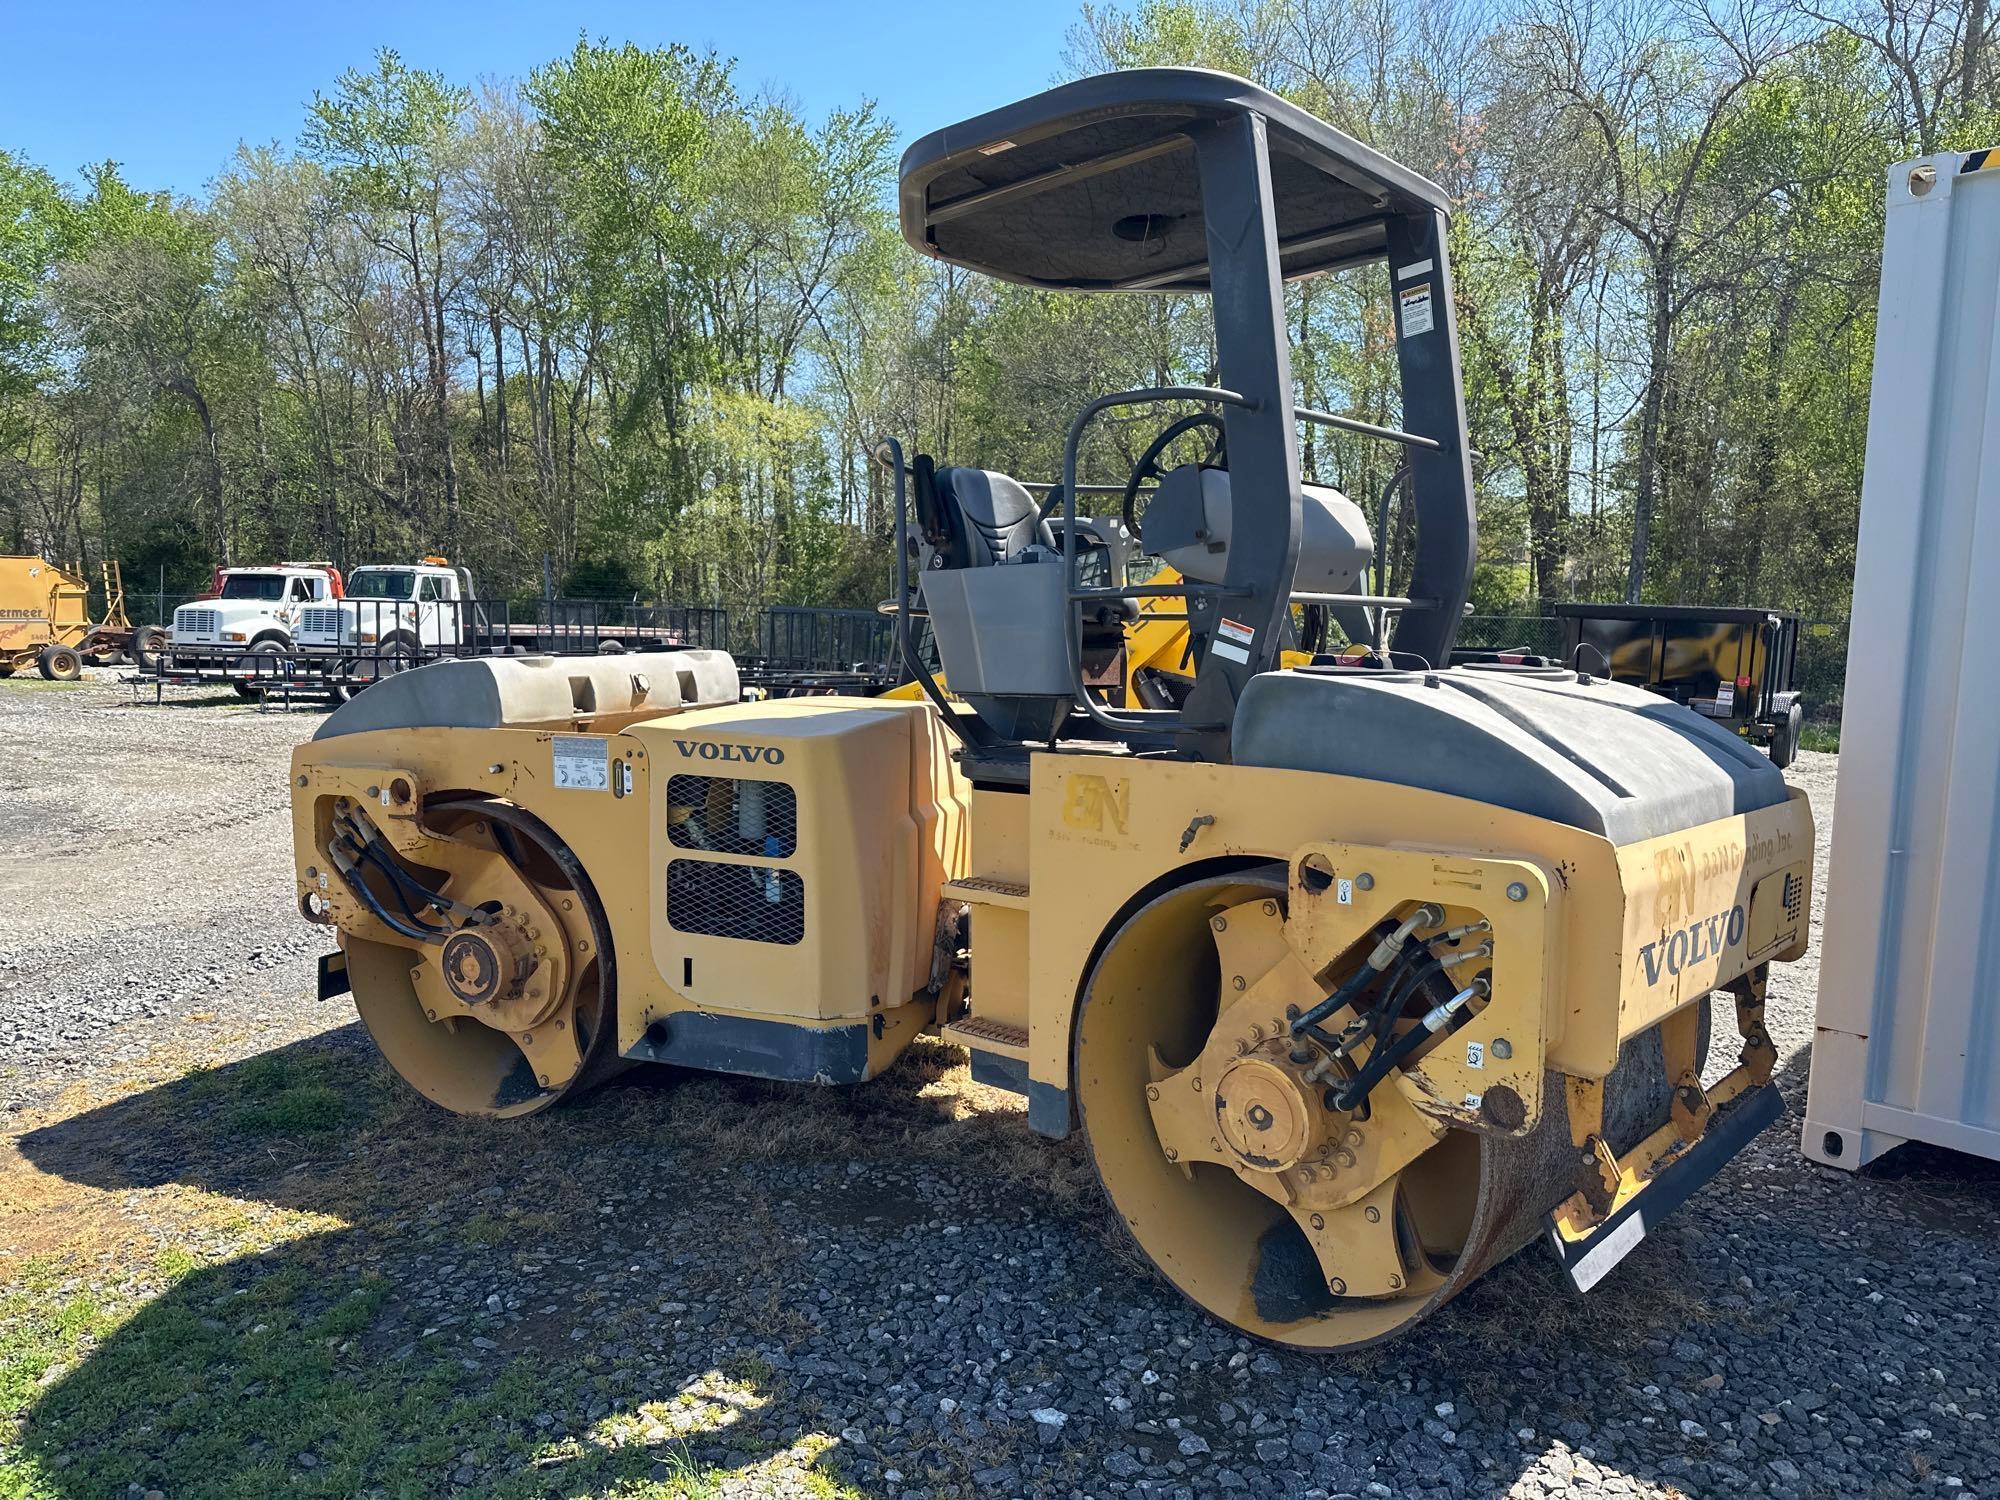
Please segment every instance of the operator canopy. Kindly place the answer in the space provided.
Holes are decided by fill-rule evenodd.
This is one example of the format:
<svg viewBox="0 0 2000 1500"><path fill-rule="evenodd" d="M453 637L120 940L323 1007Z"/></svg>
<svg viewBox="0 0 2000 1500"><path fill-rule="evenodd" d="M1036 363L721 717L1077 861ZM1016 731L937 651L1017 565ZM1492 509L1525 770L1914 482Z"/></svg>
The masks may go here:
<svg viewBox="0 0 2000 1500"><path fill-rule="evenodd" d="M1283 275L1290 279L1380 258L1386 253L1388 217L1449 211L1442 189L1265 89L1226 73L1187 67L1114 72L1074 82L925 136L907 149L901 164L900 213L905 240L927 254L1013 282L1050 289L1197 292L1210 290L1206 220L1192 140L1202 129L1246 114L1266 121L1273 203Z"/></svg>

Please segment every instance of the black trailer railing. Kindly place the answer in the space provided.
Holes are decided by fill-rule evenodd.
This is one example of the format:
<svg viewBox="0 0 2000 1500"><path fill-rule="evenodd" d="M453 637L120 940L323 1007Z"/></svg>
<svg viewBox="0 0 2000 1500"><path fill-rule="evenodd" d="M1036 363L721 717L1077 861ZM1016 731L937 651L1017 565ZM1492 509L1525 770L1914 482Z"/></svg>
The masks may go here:
<svg viewBox="0 0 2000 1500"><path fill-rule="evenodd" d="M893 620L873 610L823 608L799 606L770 606L762 612L759 655L767 665L776 670L855 671L890 670L894 661Z"/></svg>
<svg viewBox="0 0 2000 1500"><path fill-rule="evenodd" d="M348 599L307 606L292 623L291 640L183 642L169 647L150 668L130 679L135 689L207 683L232 688L243 696L287 701L295 694L340 700L385 677L442 659L518 655L581 656L629 651L734 648L744 687L765 696L837 693L873 695L900 680L892 649L892 622L874 611L785 605L735 612L719 606L652 605L601 599L473 600L425 599Z"/></svg>

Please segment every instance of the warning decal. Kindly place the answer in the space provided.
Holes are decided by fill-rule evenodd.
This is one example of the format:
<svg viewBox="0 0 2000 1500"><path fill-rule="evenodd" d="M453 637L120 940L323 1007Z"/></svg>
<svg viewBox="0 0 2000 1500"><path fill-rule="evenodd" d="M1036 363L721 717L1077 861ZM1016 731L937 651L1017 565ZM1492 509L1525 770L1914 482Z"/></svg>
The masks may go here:
<svg viewBox="0 0 2000 1500"><path fill-rule="evenodd" d="M554 785L559 788L602 791L609 790L609 739L596 736L556 735L551 742Z"/></svg>
<svg viewBox="0 0 2000 1500"><path fill-rule="evenodd" d="M1398 295L1400 307L1402 337L1407 338L1430 332L1434 326L1432 306L1432 285L1428 280L1402 290Z"/></svg>
<svg viewBox="0 0 2000 1500"><path fill-rule="evenodd" d="M1219 621L1211 650L1229 660L1244 664L1249 661L1249 649L1254 637L1254 630L1249 626L1225 617Z"/></svg>

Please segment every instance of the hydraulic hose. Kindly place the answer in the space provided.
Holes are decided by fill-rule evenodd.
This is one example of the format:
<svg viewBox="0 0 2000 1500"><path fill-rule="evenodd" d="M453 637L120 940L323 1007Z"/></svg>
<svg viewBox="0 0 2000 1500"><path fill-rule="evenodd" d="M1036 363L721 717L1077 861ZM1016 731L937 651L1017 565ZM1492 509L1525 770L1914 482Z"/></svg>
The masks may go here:
<svg viewBox="0 0 2000 1500"><path fill-rule="evenodd" d="M422 895L430 894L403 872L377 847L371 844L360 851L371 865L382 870L391 877L391 891L404 914L411 922L424 929L442 931L447 929L431 927L418 913L411 901L409 891L412 886Z"/></svg>
<svg viewBox="0 0 2000 1500"><path fill-rule="evenodd" d="M1492 952L1491 943L1484 943L1473 948L1441 957L1426 949L1428 962L1413 968L1397 995L1385 999L1367 1019L1368 1028L1365 1034L1378 1048L1410 997L1423 983L1465 963L1490 957ZM1348 1051L1359 1044L1360 1037L1348 1043Z"/></svg>
<svg viewBox="0 0 2000 1500"><path fill-rule="evenodd" d="M390 913L369 888L359 872L359 867L343 845L336 844L330 851L336 871L348 887L367 907L374 916L392 931L425 943L440 941L447 935L445 931L425 925L407 923Z"/></svg>
<svg viewBox="0 0 2000 1500"><path fill-rule="evenodd" d="M454 914L459 904L430 890L405 871L377 842L370 840L363 851L371 862L390 876L395 885L398 899L413 920L418 920L416 912L408 904L413 895L418 902L449 914Z"/></svg>
<svg viewBox="0 0 2000 1500"><path fill-rule="evenodd" d="M1427 903L1420 906L1405 920L1380 939L1362 967L1333 994L1301 1014L1289 1024L1294 1035L1309 1029L1352 1002L1370 982L1402 954L1406 943L1418 928L1441 924L1444 913L1437 907Z"/></svg>
<svg viewBox="0 0 2000 1500"><path fill-rule="evenodd" d="M1334 1107L1341 1110L1351 1110L1366 1100L1376 1085L1433 1035L1453 1025L1471 1000L1487 991L1487 980L1480 978L1428 1012L1415 1027L1395 1040L1377 1048L1357 1073L1334 1091Z"/></svg>

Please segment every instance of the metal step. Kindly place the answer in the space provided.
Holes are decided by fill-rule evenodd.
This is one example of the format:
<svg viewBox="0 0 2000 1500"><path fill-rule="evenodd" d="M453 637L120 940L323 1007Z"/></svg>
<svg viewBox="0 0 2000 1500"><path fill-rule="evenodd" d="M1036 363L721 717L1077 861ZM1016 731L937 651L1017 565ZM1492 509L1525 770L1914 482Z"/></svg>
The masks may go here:
<svg viewBox="0 0 2000 1500"><path fill-rule="evenodd" d="M1027 884L995 876L980 876L974 875L944 882L941 892L945 897L977 904L1023 910L1028 908L1029 888Z"/></svg>
<svg viewBox="0 0 2000 1500"><path fill-rule="evenodd" d="M942 1029L943 1039L977 1050L989 1051L1002 1050L1025 1055L1029 1040L1027 1028L973 1014L949 1024Z"/></svg>

